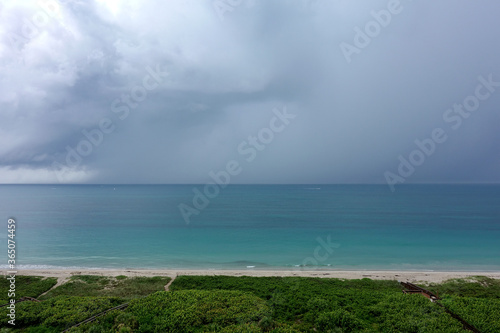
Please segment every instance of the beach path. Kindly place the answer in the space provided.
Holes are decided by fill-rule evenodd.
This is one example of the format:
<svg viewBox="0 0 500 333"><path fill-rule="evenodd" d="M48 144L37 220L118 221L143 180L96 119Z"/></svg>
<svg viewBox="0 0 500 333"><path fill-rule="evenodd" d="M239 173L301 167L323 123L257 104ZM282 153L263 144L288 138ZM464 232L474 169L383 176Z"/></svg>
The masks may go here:
<svg viewBox="0 0 500 333"><path fill-rule="evenodd" d="M169 281L167 285L165 285L165 291L169 291L170 286L174 281L177 277L177 275L175 275L175 277L174 275L170 281Z"/></svg>

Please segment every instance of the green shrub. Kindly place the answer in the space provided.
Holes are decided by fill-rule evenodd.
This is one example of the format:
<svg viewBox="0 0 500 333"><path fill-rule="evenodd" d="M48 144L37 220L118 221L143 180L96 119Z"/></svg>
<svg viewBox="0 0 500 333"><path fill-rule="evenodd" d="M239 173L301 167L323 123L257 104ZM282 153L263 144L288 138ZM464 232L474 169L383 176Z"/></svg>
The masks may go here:
<svg viewBox="0 0 500 333"><path fill-rule="evenodd" d="M19 299L26 296L36 298L40 295L45 292L51 288L57 283L57 279L51 277L47 278L36 276L25 276L19 275L15 277L16 293L15 299ZM8 297L8 292L10 284L10 281L5 278L8 276L0 276L0 305L5 304L9 302Z"/></svg>
<svg viewBox="0 0 500 333"><path fill-rule="evenodd" d="M133 314L125 312L123 312L118 315L115 319L115 324L116 328L121 328L125 327L127 328L134 329L138 327L138 324L137 319Z"/></svg>
<svg viewBox="0 0 500 333"><path fill-rule="evenodd" d="M301 330L295 325L291 324L283 324L279 326L270 331L272 333L297 333L304 332Z"/></svg>
<svg viewBox="0 0 500 333"><path fill-rule="evenodd" d="M31 327L29 328L24 332L31 333L59 333L60 331L59 329L51 327L39 326L35 327Z"/></svg>
<svg viewBox="0 0 500 333"><path fill-rule="evenodd" d="M402 293L385 298L382 302L374 306L381 315L374 319L380 331L385 332L441 332L445 333L466 332L463 328L460 322L454 319L442 308L431 302L426 298L418 294L402 294Z"/></svg>
<svg viewBox="0 0 500 333"><path fill-rule="evenodd" d="M466 297L446 297L440 302L450 310L475 327L482 332L487 333L495 333L500 332L500 299L490 299Z"/></svg>
<svg viewBox="0 0 500 333"><path fill-rule="evenodd" d="M122 300L115 298L93 297L63 297L54 298L41 302L24 302L16 304L16 329L23 328L42 326L37 328L39 331L57 329L56 331L67 328L105 310L121 304ZM0 326L8 327L7 317L0 319Z"/></svg>
<svg viewBox="0 0 500 333"><path fill-rule="evenodd" d="M92 331L94 332L113 333L117 332L120 328L131 328L126 324L130 324L135 328L134 320L130 314L127 314L119 319L120 315L124 314L123 310L115 310L108 312L104 315L96 318L93 322L74 328L69 331L71 333L87 333Z"/></svg>
<svg viewBox="0 0 500 333"><path fill-rule="evenodd" d="M91 323L72 329L71 333L96 332L106 333L123 332L270 332L276 333L315 332L465 332L459 322L446 313L444 309L420 295L408 295L401 292L401 286L395 281L351 280L287 277L263 277L183 276L177 278L172 285L173 292L164 292L164 285L171 279L162 277L144 278L85 276L74 276L69 283L50 292L46 300L40 303L24 302L16 304L16 328L12 330L5 318L0 318L0 332L59 332L65 328L135 297L128 309L111 311ZM439 285L435 284L427 288L437 288L444 298L442 303L483 332L500 332L500 300L497 296L498 281L486 278L476 278L472 280L452 280ZM25 285L33 290L43 279L37 278ZM87 297L100 294L112 295L121 297ZM142 299L137 297L150 294Z"/></svg>
<svg viewBox="0 0 500 333"><path fill-rule="evenodd" d="M132 301L126 311L136 316L139 326L137 332L194 332L201 328L210 326L218 329L233 325L257 323L270 312L263 300L250 294L234 291L192 291L166 292L157 292L145 298Z"/></svg>
<svg viewBox="0 0 500 333"><path fill-rule="evenodd" d="M318 317L316 322L318 329L324 332L338 328L342 328L346 332L351 332L357 330L363 326L361 322L353 315L349 312L342 309L339 309L334 311L321 313Z"/></svg>

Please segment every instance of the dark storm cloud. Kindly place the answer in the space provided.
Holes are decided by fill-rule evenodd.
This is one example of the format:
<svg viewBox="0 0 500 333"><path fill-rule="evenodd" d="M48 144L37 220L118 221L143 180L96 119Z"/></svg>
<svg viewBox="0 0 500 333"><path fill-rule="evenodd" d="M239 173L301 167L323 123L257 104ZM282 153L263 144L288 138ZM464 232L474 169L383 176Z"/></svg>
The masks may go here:
<svg viewBox="0 0 500 333"><path fill-rule="evenodd" d="M0 182L194 183L207 181L209 172L223 168L229 160L244 158L238 150L238 145L268 126L274 109L284 107L297 118L271 141L234 181L246 183L294 183L353 182L384 183L386 171L398 175L399 155L407 159L417 147L414 140L426 140L435 128L442 128L449 137L406 178L405 182L499 182L500 158L497 151L500 91L494 92L455 130L443 117L446 111L473 94L480 76L500 81L499 46L495 42L499 24L496 17L500 6L493 0L476 3L468 1L414 2L408 0L370 1L243 1L220 12L213 1L59 1L0 1ZM392 16L373 33L368 45L356 45L358 31L366 32L367 27L390 10ZM91 141L84 133L94 133L91 152L76 159L68 154L87 152L83 141ZM347 57L341 46L347 43L358 50ZM99 136L103 124L113 129Z"/></svg>

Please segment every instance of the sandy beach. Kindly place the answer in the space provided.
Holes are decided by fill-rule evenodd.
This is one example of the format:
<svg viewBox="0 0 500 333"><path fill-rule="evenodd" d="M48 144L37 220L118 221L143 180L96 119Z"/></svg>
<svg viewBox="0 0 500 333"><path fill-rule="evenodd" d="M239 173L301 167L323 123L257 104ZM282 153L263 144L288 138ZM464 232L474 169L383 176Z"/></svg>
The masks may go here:
<svg viewBox="0 0 500 333"><path fill-rule="evenodd" d="M58 278L61 282L69 278L74 275L89 275L112 276L124 275L129 277L142 276L148 277L155 276L165 276L174 277L182 275L208 275L213 276L217 275L234 276L252 276L257 277L270 276L287 277L285 276L308 277L332 278L351 279L357 279L366 278L384 280L396 280L401 281L438 283L449 279L458 278L463 278L477 276L484 276L497 279L500 279L500 271L496 272L475 272L455 271L451 272L423 271L373 271L369 270L365 271L319 271L253 270L164 270L135 270L131 269L113 270L88 269L76 270L50 270L39 269L35 270L18 270L16 275L24 275L54 277ZM7 270L3 269L0 274L7 275Z"/></svg>

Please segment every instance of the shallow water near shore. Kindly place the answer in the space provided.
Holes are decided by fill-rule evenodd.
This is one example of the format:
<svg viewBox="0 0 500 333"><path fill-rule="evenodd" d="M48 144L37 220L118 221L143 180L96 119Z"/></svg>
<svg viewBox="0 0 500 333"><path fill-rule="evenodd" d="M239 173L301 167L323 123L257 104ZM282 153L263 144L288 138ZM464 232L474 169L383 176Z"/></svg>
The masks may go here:
<svg viewBox="0 0 500 333"><path fill-rule="evenodd" d="M180 203L193 207L194 187L203 192L203 185L0 185L0 210L5 229L0 231L0 246L7 249L7 218L16 219L16 263L19 268L109 268L194 269L313 269L356 270L370 269L459 271L464 270L491 271L500 270L500 185L402 185L392 194L386 185L229 185L208 201L209 205L191 216L188 225L179 210ZM7 268L7 252L0 267Z"/></svg>

